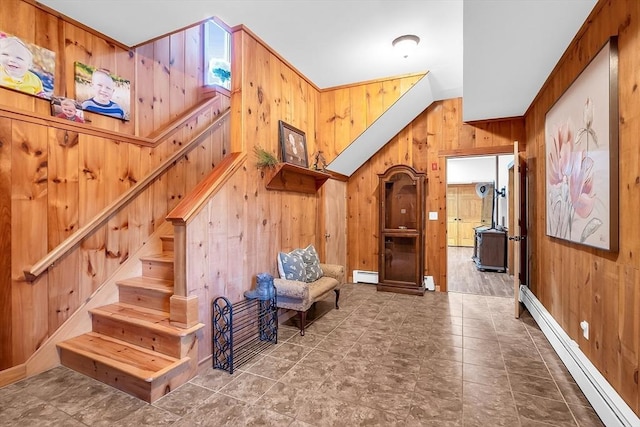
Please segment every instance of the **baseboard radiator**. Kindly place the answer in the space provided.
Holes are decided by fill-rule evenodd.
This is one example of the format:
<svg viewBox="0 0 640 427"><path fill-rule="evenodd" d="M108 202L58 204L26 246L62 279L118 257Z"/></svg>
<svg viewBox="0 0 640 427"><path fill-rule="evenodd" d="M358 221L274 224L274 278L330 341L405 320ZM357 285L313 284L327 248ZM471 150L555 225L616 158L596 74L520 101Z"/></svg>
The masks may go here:
<svg viewBox="0 0 640 427"><path fill-rule="evenodd" d="M526 286L520 286L520 301L524 304L543 332L604 424L609 427L617 426L624 427L635 427L640 426L640 419L624 401L580 349L577 343L570 338L531 291Z"/></svg>
<svg viewBox="0 0 640 427"><path fill-rule="evenodd" d="M353 270L353 283L361 283L378 284L378 273L373 271Z"/></svg>

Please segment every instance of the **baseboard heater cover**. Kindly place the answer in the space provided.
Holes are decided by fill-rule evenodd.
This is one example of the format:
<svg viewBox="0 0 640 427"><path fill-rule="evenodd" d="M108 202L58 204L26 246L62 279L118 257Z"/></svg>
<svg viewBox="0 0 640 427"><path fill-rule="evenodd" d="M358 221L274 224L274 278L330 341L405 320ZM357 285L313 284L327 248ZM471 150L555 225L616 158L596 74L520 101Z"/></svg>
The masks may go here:
<svg viewBox="0 0 640 427"><path fill-rule="evenodd" d="M524 304L543 332L604 424L609 427L617 426L624 427L635 427L640 426L640 419L624 401L621 397L583 353L576 342L571 339L529 289L521 284L520 291L520 301Z"/></svg>
<svg viewBox="0 0 640 427"><path fill-rule="evenodd" d="M371 271L357 270L353 270L353 283L361 283L378 284L378 272Z"/></svg>

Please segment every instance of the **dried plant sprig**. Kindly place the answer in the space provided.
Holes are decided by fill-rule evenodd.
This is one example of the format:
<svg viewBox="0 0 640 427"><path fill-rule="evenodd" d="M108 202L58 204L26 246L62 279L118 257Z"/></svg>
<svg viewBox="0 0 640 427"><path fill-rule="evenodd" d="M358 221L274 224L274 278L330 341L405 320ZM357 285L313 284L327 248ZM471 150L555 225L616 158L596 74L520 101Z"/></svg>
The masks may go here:
<svg viewBox="0 0 640 427"><path fill-rule="evenodd" d="M270 152L256 145L254 148L255 155L257 160L256 164L257 168L266 168L264 167L274 168L279 162L277 158Z"/></svg>

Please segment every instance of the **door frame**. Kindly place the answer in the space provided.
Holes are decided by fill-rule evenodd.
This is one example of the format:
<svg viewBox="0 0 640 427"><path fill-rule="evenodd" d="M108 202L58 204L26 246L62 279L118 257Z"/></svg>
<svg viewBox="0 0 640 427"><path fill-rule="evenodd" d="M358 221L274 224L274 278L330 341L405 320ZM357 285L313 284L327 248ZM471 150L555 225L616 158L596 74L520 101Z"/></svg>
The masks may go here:
<svg viewBox="0 0 640 427"><path fill-rule="evenodd" d="M518 151L522 157L523 152L522 148L515 140L513 143L499 146L483 147L477 147L465 149L446 150L442 150L437 154L443 160L444 170L443 190L442 194L446 195L447 182L447 161L451 158L477 157L484 156L494 156L514 154L515 147L518 145ZM448 277L448 243L447 250L443 251L445 271L445 282L439 286L441 291L448 292L448 284L446 281ZM445 219L444 229L446 234L447 223L446 222L447 215L446 208L446 203L443 203L444 211L443 215ZM514 295L517 304L518 295ZM528 250L528 245L524 245L526 250ZM525 259L528 259L528 252ZM525 191L521 187L520 191ZM445 244L447 242L445 234Z"/></svg>

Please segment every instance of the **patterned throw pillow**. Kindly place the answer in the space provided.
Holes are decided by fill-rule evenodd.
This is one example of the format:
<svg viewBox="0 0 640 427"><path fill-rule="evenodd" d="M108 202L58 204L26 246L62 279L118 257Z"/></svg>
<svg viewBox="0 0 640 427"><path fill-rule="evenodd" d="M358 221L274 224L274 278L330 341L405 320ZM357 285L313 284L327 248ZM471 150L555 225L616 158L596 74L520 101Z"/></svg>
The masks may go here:
<svg viewBox="0 0 640 427"><path fill-rule="evenodd" d="M306 276L305 281L309 283L319 279L323 276L323 272L320 266L319 258L316 250L313 245L309 245L306 249L301 250L302 254L302 258L304 262L306 271Z"/></svg>
<svg viewBox="0 0 640 427"><path fill-rule="evenodd" d="M280 252L278 255L278 266L280 277L289 280L306 281L306 268L299 249L297 249L289 253Z"/></svg>

